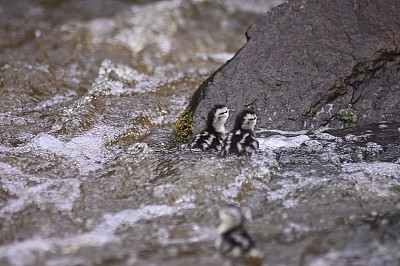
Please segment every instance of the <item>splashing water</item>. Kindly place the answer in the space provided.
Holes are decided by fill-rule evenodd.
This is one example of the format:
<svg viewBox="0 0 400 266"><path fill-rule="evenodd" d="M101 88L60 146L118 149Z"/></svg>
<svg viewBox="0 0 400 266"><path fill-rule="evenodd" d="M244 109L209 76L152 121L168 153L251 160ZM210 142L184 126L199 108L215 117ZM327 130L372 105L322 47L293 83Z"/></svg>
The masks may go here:
<svg viewBox="0 0 400 266"><path fill-rule="evenodd" d="M223 157L211 152L192 152L184 146L172 146L172 125L194 91L210 74L231 58L245 42L245 30L257 17L283 1L199 1L195 0L141 1L98 1L95 6L86 1L20 1L0 4L1 38L0 70L0 89L7 92L0 99L0 265L213 265L231 263L217 254L213 245L217 223L215 211L221 204L232 203L240 205L247 213L249 230L264 253L261 265L398 265L400 237L399 221L400 161L399 124L384 122L364 128L291 132L267 129L256 129L260 145L259 152L251 157ZM234 261L238 265L249 265L244 261Z"/></svg>

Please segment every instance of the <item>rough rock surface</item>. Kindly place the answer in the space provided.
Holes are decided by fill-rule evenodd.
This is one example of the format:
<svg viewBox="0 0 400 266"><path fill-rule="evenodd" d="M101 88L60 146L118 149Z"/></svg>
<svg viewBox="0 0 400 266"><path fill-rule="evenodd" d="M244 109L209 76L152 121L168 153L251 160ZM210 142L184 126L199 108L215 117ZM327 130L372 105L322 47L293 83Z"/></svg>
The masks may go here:
<svg viewBox="0 0 400 266"><path fill-rule="evenodd" d="M400 0L365 1L349 0L320 1L314 0L302 1L292 1L275 8L258 19L246 32L248 41L236 55L216 72L198 88L189 105L189 110L193 111L194 126L198 132L204 125L204 118L211 107L216 103L227 104L231 109L231 115L227 123L228 130L232 125L236 113L247 106L255 107L259 115L258 127L288 130L311 129L325 126L340 127L339 112L351 106L357 113L357 125L385 121L398 121L400 114Z"/></svg>

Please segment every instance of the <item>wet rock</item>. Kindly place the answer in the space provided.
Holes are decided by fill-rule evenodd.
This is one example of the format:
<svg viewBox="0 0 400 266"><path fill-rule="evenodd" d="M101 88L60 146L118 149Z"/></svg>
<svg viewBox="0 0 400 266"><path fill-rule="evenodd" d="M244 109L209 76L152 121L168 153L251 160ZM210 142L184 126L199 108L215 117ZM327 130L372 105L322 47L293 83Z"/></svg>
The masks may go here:
<svg viewBox="0 0 400 266"><path fill-rule="evenodd" d="M255 107L260 115L259 127L284 129L289 130L310 129L328 125L332 127L346 126L355 122L360 125L382 121L396 121L400 114L400 48L400 2L396 0L372 1L352 1L348 0L324 1L309 0L307 1L291 1L276 8L259 18L246 32L248 41L235 56L206 80L195 93L189 106L192 111L195 128L199 130L203 127L205 115L214 104L223 103L232 108L231 117L245 107ZM344 110L351 111L353 121L348 121L338 115ZM232 126L233 120L229 119L227 124L228 128Z"/></svg>

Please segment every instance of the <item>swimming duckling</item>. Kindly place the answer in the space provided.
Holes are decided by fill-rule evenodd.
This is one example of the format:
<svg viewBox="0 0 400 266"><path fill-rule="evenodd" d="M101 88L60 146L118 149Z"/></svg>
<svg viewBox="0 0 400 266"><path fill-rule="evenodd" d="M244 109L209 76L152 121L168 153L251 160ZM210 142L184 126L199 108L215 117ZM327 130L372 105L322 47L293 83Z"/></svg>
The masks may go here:
<svg viewBox="0 0 400 266"><path fill-rule="evenodd" d="M218 251L224 255L231 257L260 258L262 256L261 252L257 249L255 244L247 232L244 227L244 216L240 208L236 206L232 205L228 205L218 210L218 215L220 222L218 229L218 236L215 242L215 245Z"/></svg>
<svg viewBox="0 0 400 266"><path fill-rule="evenodd" d="M229 132L223 143L221 154L223 157L229 154L244 155L250 155L254 153L258 150L259 144L256 138L254 130L256 124L257 118L256 113L250 110L244 110L238 114L235 120L235 124L233 130Z"/></svg>
<svg viewBox="0 0 400 266"><path fill-rule="evenodd" d="M194 139L191 144L191 148L196 149L206 150L213 149L219 151L221 150L223 140L225 137L225 123L229 115L229 109L224 105L217 105L212 108L208 114L206 128L196 135Z"/></svg>

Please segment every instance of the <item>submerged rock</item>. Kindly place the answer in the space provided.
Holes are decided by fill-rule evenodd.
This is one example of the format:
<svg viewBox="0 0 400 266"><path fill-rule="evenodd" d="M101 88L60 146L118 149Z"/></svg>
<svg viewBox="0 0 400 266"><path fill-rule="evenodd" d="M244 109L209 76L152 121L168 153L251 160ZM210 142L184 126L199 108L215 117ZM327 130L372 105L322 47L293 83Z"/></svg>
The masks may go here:
<svg viewBox="0 0 400 266"><path fill-rule="evenodd" d="M338 127L355 123L360 124L397 120L400 114L400 4L399 0L367 1L352 1L348 0L324 1L310 0L306 1L291 1L276 8L259 18L246 32L248 41L235 56L206 80L196 91L187 109L193 112L194 125L197 131L204 126L204 117L212 106L219 103L224 104L231 108L232 117L246 106L256 109L260 117L259 126L266 128L277 128L287 130L313 129L323 126ZM233 120L229 119L227 123L228 128L232 127ZM343 116L346 112L352 115Z"/></svg>

